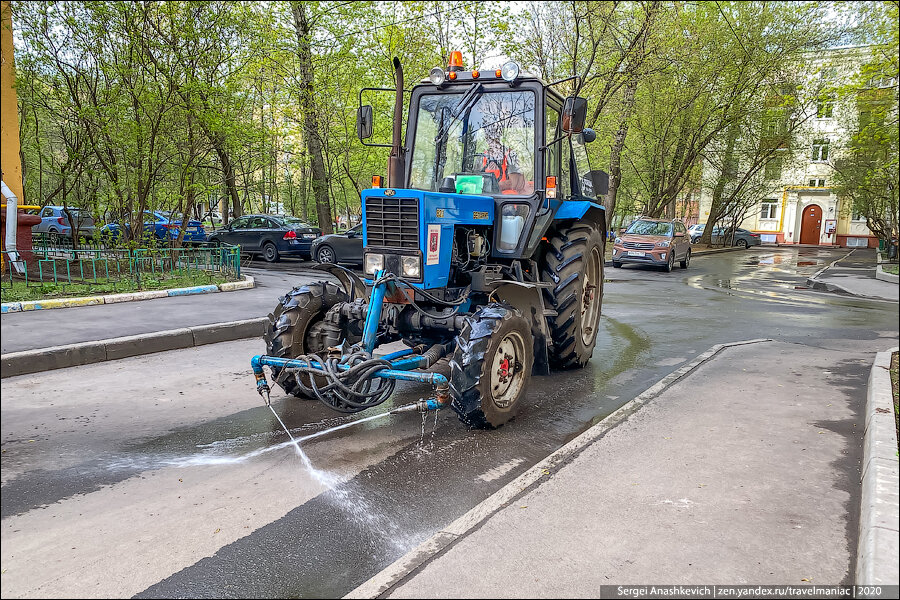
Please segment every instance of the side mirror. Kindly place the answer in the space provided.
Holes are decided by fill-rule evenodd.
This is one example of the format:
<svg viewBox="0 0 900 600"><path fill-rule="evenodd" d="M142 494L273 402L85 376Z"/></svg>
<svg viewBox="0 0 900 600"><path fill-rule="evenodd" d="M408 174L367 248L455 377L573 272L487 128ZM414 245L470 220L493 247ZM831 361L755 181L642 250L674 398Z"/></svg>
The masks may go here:
<svg viewBox="0 0 900 600"><path fill-rule="evenodd" d="M373 110L371 105L363 105L358 108L356 126L358 138L362 140L372 137L373 131Z"/></svg>
<svg viewBox="0 0 900 600"><path fill-rule="evenodd" d="M562 120L562 130L567 133L581 133L584 129L587 111L587 100L582 97L571 96L566 99L563 107Z"/></svg>
<svg viewBox="0 0 900 600"><path fill-rule="evenodd" d="M347 237L349 238L353 238L357 237L357 232L351 229L346 232Z"/></svg>
<svg viewBox="0 0 900 600"><path fill-rule="evenodd" d="M589 128L583 128L582 134L583 140L585 144L590 143L596 140L596 133L593 129Z"/></svg>
<svg viewBox="0 0 900 600"><path fill-rule="evenodd" d="M622 227L618 230L620 234L624 234L626 232L626 228L624 227Z"/></svg>

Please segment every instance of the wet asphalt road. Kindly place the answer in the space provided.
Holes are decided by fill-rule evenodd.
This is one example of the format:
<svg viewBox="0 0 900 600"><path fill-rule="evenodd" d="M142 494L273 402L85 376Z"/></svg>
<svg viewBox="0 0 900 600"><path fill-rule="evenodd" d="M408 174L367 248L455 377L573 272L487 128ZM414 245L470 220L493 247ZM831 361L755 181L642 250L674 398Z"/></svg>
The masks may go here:
<svg viewBox="0 0 900 600"><path fill-rule="evenodd" d="M282 447L286 437L254 392L247 361L264 347L257 341L233 342L2 380L2 597L41 596L236 597L335 597L348 592L591 425L687 361L717 343L764 337L797 344L799 365L804 345L848 350L843 385L863 390L874 353L897 344L897 305L809 291L802 288L809 276L848 251L781 248L740 251L695 258L689 269L666 273L640 267L607 268L602 333L590 365L583 370L532 379L520 417L497 431L468 431L449 412L423 421L419 415L396 415L309 442L305 447L318 472L309 473L291 448ZM274 407L299 436L349 421L320 405L275 395ZM394 406L412 401L427 393L420 386L404 385L391 401Z"/></svg>

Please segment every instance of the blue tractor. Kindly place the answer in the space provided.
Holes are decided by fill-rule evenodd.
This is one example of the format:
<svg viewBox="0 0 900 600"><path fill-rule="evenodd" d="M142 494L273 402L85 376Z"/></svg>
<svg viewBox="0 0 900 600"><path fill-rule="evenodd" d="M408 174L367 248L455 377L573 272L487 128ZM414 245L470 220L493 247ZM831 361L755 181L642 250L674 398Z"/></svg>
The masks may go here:
<svg viewBox="0 0 900 600"><path fill-rule="evenodd" d="M364 278L337 265L318 265L341 283L324 281L296 287L279 300L265 337L268 354L251 359L258 390L268 405L270 389L263 367L269 366L272 378L290 395L320 400L338 412L353 413L377 406L390 397L397 379L432 384L433 397L391 411L425 411L451 407L469 427L496 428L517 414L531 376L585 366L592 354L598 333L604 278L605 210L596 199L607 192L607 173L590 169L585 144L596 136L585 127L586 99L575 96L565 98L539 79L521 74L515 62L493 72L463 71L459 54L452 53L449 68L435 67L427 79L411 90L405 145L402 138L403 75L399 60L394 59L396 85L392 144L376 144L391 148L386 186L375 176L372 188L362 192ZM356 132L365 144L373 132L373 107L362 105L361 90ZM378 346L402 340L405 349L377 356Z"/></svg>

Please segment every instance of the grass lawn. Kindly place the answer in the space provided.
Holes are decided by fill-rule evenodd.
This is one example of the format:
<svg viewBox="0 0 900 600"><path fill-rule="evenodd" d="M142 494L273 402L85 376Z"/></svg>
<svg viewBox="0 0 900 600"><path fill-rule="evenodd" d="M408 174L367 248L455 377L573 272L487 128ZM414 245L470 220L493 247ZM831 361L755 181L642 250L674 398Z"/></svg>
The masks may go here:
<svg viewBox="0 0 900 600"><path fill-rule="evenodd" d="M54 298L78 297L186 287L224 283L229 280L224 275L204 273L200 275L194 271L182 273L167 273L166 277L143 277L139 286L134 280L126 279L115 281L75 283L26 283L22 281L13 281L11 285L4 280L0 294L3 302L16 302L34 300L44 300Z"/></svg>
<svg viewBox="0 0 900 600"><path fill-rule="evenodd" d="M896 275L900 274L900 265L896 264L882 264L882 269L883 267L884 272Z"/></svg>

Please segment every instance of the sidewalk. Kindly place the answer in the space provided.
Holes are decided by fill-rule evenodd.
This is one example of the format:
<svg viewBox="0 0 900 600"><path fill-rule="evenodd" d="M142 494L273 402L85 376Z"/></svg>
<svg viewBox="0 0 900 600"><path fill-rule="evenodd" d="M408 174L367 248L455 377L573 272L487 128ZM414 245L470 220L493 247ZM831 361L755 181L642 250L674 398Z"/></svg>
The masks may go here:
<svg viewBox="0 0 900 600"><path fill-rule="evenodd" d="M297 269L291 272L247 268L243 271L255 278L256 287L252 289L181 297L170 297L108 305L88 306L3 314L0 323L2 338L0 345L2 354L123 337L149 334L219 323L232 322L265 317L277 306L278 298L297 285L321 279L331 279L330 275L304 269L299 262Z"/></svg>
<svg viewBox="0 0 900 600"><path fill-rule="evenodd" d="M866 381L873 357L779 342L763 341L726 348L670 384L646 391L632 407L603 421L536 468L538 475L525 474L348 596L412 598L453 597L599 597L603 585L644 584L852 584L856 561Z"/></svg>
<svg viewBox="0 0 900 600"><path fill-rule="evenodd" d="M838 260L809 278L807 283L811 288L857 296L900 302L900 285L876 279L877 262L876 249L855 249L846 256Z"/></svg>

